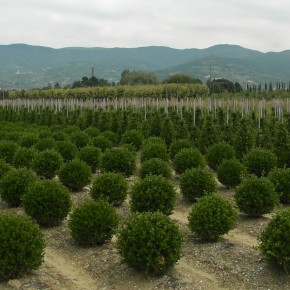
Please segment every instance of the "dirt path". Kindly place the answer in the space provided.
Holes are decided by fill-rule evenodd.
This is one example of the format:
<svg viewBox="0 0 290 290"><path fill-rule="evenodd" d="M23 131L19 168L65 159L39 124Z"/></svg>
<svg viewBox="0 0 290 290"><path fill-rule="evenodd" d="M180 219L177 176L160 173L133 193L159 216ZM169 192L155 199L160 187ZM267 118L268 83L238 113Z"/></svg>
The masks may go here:
<svg viewBox="0 0 290 290"><path fill-rule="evenodd" d="M44 265L52 271L55 271L65 278L63 280L69 281L71 285L67 285L68 288L62 288L63 286L58 289L69 290L73 289L80 290L90 290L99 289L97 281L93 280L89 274L83 268L78 266L79 265L74 265L67 259L62 255L57 254L57 252L47 246L45 253Z"/></svg>

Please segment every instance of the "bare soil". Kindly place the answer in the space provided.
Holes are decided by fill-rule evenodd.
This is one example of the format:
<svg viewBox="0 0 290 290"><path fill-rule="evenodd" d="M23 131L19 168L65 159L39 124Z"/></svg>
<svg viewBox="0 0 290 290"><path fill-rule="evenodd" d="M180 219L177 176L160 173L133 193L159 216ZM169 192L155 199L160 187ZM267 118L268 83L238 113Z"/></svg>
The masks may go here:
<svg viewBox="0 0 290 290"><path fill-rule="evenodd" d="M28 275L14 281L0 283L0 289L10 289L43 290L47 289L56 290L66 290L127 289L208 289L212 290L223 289L235 290L242 289L269 289L273 290L290 289L290 277L283 272L268 265L257 248L258 244L257 237L270 220L271 214L258 218L250 218L241 214L237 226L217 242L213 243L204 243L190 233L187 226L187 217L191 206L183 202L179 192L178 199L173 213L170 217L178 224L185 237L185 242L183 248L183 256L175 266L165 276L152 276L137 272L126 265L118 254L115 247L116 236L108 243L100 247L82 248L75 244L69 233L67 220L57 227L42 229L47 243L44 262L39 269ZM72 194L74 207L91 198L88 193L89 187L83 191ZM122 206L117 209L122 224L129 216L131 211L127 200ZM233 201L233 191L219 185L219 194ZM10 209L0 200L0 211L14 211L22 215L23 209ZM281 206L274 211L282 210Z"/></svg>

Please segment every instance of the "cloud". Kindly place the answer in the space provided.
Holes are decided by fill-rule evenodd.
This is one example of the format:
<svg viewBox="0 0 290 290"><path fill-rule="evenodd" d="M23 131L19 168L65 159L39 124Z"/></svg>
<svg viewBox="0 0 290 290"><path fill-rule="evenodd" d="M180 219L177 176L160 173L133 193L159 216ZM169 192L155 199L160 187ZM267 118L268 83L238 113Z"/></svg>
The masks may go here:
<svg viewBox="0 0 290 290"><path fill-rule="evenodd" d="M264 51L273 50L281 50L290 48L290 40L285 36L290 27L288 12L290 8L290 2L283 0L258 0L254 1L244 0L222 0L218 1L210 0L183 0L179 1L167 0L149 0L145 1L131 0L88 0L84 1L76 0L2 0L0 25L5 28L0 30L0 38L4 44L21 42L56 47L76 46L131 47L153 45L161 45L179 48L189 48L193 47L202 48L221 43L230 43Z"/></svg>

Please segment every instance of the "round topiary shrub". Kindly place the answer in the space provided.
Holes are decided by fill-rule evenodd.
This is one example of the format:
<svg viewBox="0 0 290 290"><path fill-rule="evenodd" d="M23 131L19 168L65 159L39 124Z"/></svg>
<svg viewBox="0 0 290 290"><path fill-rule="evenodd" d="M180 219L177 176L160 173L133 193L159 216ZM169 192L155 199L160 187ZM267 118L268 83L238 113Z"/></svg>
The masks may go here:
<svg viewBox="0 0 290 290"><path fill-rule="evenodd" d="M33 146L39 141L39 137L38 134L34 133L25 133L20 137L19 142L20 146L23 147L29 148Z"/></svg>
<svg viewBox="0 0 290 290"><path fill-rule="evenodd" d="M206 160L208 164L211 169L216 170L220 166L223 161L223 160L227 160L232 159L235 157L235 151L233 147L225 142L220 142L210 146L207 150L206 155Z"/></svg>
<svg viewBox="0 0 290 290"><path fill-rule="evenodd" d="M108 139L104 136L100 135L96 137L93 137L91 141L91 142L94 147L97 147L101 149L101 151L106 151L104 150L111 149L113 147L113 143Z"/></svg>
<svg viewBox="0 0 290 290"><path fill-rule="evenodd" d="M138 150L140 149L144 138L142 132L138 130L134 129L126 131L122 136L121 141L122 144L130 144L134 146L136 150Z"/></svg>
<svg viewBox="0 0 290 290"><path fill-rule="evenodd" d="M130 219L127 224L119 233L117 243L117 248L120 255L128 265L138 270L144 271L148 273L153 273L160 274L164 273L174 265L181 257L181 250L183 239L181 232L175 223L160 212L147 212L143 213L135 213Z"/></svg>
<svg viewBox="0 0 290 290"><path fill-rule="evenodd" d="M89 127L87 127L83 132L87 134L88 136L92 138L98 136L100 134L100 130L98 128L91 126Z"/></svg>
<svg viewBox="0 0 290 290"><path fill-rule="evenodd" d="M156 143L161 144L166 146L165 140L160 137L155 136L151 136L151 137L145 139L142 144L142 148L144 146L146 146L151 143L158 144Z"/></svg>
<svg viewBox="0 0 290 290"><path fill-rule="evenodd" d="M14 214L0 214L0 281L6 281L10 279L18 278L30 272L30 271L38 269L41 265L43 261L45 245L44 238L37 224L33 223L28 217Z"/></svg>
<svg viewBox="0 0 290 290"><path fill-rule="evenodd" d="M195 168L199 167L203 168L205 165L205 157L201 154L199 150L195 148L185 148L187 149L183 149L175 155L173 162L173 167L177 174L182 174L187 169Z"/></svg>
<svg viewBox="0 0 290 290"><path fill-rule="evenodd" d="M77 131L72 133L71 132L70 139L72 143L74 143L77 147L79 149L83 147L87 146L90 140L90 139L88 135L81 131Z"/></svg>
<svg viewBox="0 0 290 290"><path fill-rule="evenodd" d="M34 148L29 148L21 147L16 150L16 151L13 158L13 164L15 168L22 168L20 167L32 168L33 165L33 161L37 152L36 151Z"/></svg>
<svg viewBox="0 0 290 290"><path fill-rule="evenodd" d="M193 146L192 142L188 139L177 139L179 140L174 140L171 144L169 148L170 156L172 160L174 159L175 155L183 149L190 148L194 147Z"/></svg>
<svg viewBox="0 0 290 290"><path fill-rule="evenodd" d="M194 168L192 169L187 169L180 177L180 190L184 198L187 202L195 202L197 198L206 195L216 192L216 183L214 178L213 175L203 169L199 168Z"/></svg>
<svg viewBox="0 0 290 290"><path fill-rule="evenodd" d="M143 162L152 158L158 158L167 162L168 158L167 148L164 142L163 143L155 142L149 142L144 144L143 143L141 150L141 162Z"/></svg>
<svg viewBox="0 0 290 290"><path fill-rule="evenodd" d="M104 131L100 133L100 136L104 136L104 137L112 142L112 144L116 144L118 140L118 138L117 134L112 131L108 130L106 131Z"/></svg>
<svg viewBox="0 0 290 290"><path fill-rule="evenodd" d="M288 209L278 213L275 217L273 217L270 221L264 230L259 237L260 243L259 248L261 252L270 263L281 268L288 274L290 270L290 242L289 244L290 236L290 209Z"/></svg>
<svg viewBox="0 0 290 290"><path fill-rule="evenodd" d="M86 146L86 147L81 148L79 152L79 159L83 161L89 165L91 169L92 172L95 172L99 165L100 158L101 154L101 149L97 147L90 146Z"/></svg>
<svg viewBox="0 0 290 290"><path fill-rule="evenodd" d="M118 224L118 217L114 207L104 200L101 199L96 201L89 201L83 204L74 210L70 217L69 222L69 227L72 236L75 241L79 244L85 246L101 245L111 239L117 228Z"/></svg>
<svg viewBox="0 0 290 290"><path fill-rule="evenodd" d="M2 159L7 163L12 164L13 162L13 158L15 153L18 148L18 145L14 142L13 141L1 140L0 143L0 159Z"/></svg>
<svg viewBox="0 0 290 290"><path fill-rule="evenodd" d="M122 144L129 144L134 146L136 150L139 150L141 148L144 137L141 131L134 129L126 131L122 136L121 141Z"/></svg>
<svg viewBox="0 0 290 290"><path fill-rule="evenodd" d="M53 137L55 141L68 141L69 139L69 135L63 131L61 130L57 130L57 131L53 133Z"/></svg>
<svg viewBox="0 0 290 290"><path fill-rule="evenodd" d="M253 174L259 177L268 175L268 174L272 168L273 169L277 164L277 158L275 154L270 151L266 149L258 148L253 148L244 155L243 162L245 165L249 173Z"/></svg>
<svg viewBox="0 0 290 290"><path fill-rule="evenodd" d="M51 180L46 180L44 181L39 181L30 186L28 190L22 197L22 204L24 208L26 213L39 223L41 226L45 226L47 227L59 225L63 219L67 216L71 208L71 199L70 192L62 185L59 182Z"/></svg>
<svg viewBox="0 0 290 290"><path fill-rule="evenodd" d="M133 175L136 166L135 162L135 158L136 158L134 153L128 150L128 148L124 147L119 147L117 148L113 148L106 151L105 151L101 157L100 163L100 167L103 173L104 172L118 172L123 174L127 176Z"/></svg>
<svg viewBox="0 0 290 290"><path fill-rule="evenodd" d="M219 182L225 186L229 188L233 188L240 184L243 176L247 174L247 171L245 166L240 162L236 159L233 159L229 160L224 160L218 168L217 171L217 177Z"/></svg>
<svg viewBox="0 0 290 290"><path fill-rule="evenodd" d="M119 173L114 173L108 172L97 176L93 181L90 193L93 199L99 199L101 198L107 200L111 204L117 206L121 205L124 200L126 199L128 187L128 184L124 176Z"/></svg>
<svg viewBox="0 0 290 290"><path fill-rule="evenodd" d="M275 187L276 192L278 193L280 202L284 204L290 203L290 168L277 168L279 169L274 169L269 172L268 177L274 185Z"/></svg>
<svg viewBox="0 0 290 290"><path fill-rule="evenodd" d="M212 241L216 241L221 236L229 232L235 225L237 221L238 217L238 213L236 209L226 200L216 194L213 194L199 198L195 204L193 204L191 211L188 217L190 230L199 237L204 240Z"/></svg>
<svg viewBox="0 0 290 290"><path fill-rule="evenodd" d="M140 177L143 178L144 178L149 175L160 175L168 179L170 179L171 175L171 169L168 163L165 161L158 158L154 158L146 160L142 163L141 164L140 173Z"/></svg>
<svg viewBox="0 0 290 290"><path fill-rule="evenodd" d="M54 149L55 147L55 142L54 138L50 137L45 138L41 139L40 139L34 146L35 149L39 151L43 151L47 149Z"/></svg>
<svg viewBox="0 0 290 290"><path fill-rule="evenodd" d="M33 162L33 168L36 173L39 177L50 179L54 178L58 170L62 164L63 162L62 156L55 150L53 149L47 149L45 150L40 152L36 154L34 159Z"/></svg>
<svg viewBox="0 0 290 290"><path fill-rule="evenodd" d="M56 151L59 152L65 162L71 161L72 159L76 158L78 151L78 149L75 144L70 141L57 141L55 144Z"/></svg>
<svg viewBox="0 0 290 290"><path fill-rule="evenodd" d="M260 216L267 213L270 213L274 208L277 203L278 197L273 184L268 178L263 177L259 178L253 175L252 177L244 179L238 187L236 187L234 196L236 201L237 205L241 211L249 215L254 216Z"/></svg>
<svg viewBox="0 0 290 290"><path fill-rule="evenodd" d="M175 202L176 198L176 194L172 183L168 180L161 176L147 176L147 177L138 181L133 186L131 192L131 199L130 203L132 211L144 212L149 211L153 212L155 211L159 211L166 215L171 215Z"/></svg>
<svg viewBox="0 0 290 290"><path fill-rule="evenodd" d="M74 159L66 163L64 163L60 168L58 172L59 180L69 189L75 191L81 190L82 188L90 183L92 176L91 169L89 165L88 165L84 162L78 159Z"/></svg>
<svg viewBox="0 0 290 290"><path fill-rule="evenodd" d="M2 200L6 202L9 206L14 207L18 207L21 203L21 197L27 192L29 187L37 180L35 173L31 170L24 168L12 170L5 174L0 181L0 193Z"/></svg>
<svg viewBox="0 0 290 290"><path fill-rule="evenodd" d="M0 181L1 179L5 174L14 169L11 165L5 162L4 160L0 159Z"/></svg>

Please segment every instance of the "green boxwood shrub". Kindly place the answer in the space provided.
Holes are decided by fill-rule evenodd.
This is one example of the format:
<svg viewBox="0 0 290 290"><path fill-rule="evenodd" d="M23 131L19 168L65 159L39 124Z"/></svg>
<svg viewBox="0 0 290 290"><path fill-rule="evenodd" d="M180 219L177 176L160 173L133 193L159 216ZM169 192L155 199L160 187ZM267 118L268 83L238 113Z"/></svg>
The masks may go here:
<svg viewBox="0 0 290 290"><path fill-rule="evenodd" d="M143 139L142 147L152 143L157 144L157 143L163 145L167 146L166 145L165 140L160 137L154 136L150 136L152 137L149 137L144 140Z"/></svg>
<svg viewBox="0 0 290 290"><path fill-rule="evenodd" d="M104 136L100 135L96 137L93 137L91 141L91 142L94 147L97 147L101 149L101 151L106 151L104 150L111 149L113 147L113 143L108 139Z"/></svg>
<svg viewBox="0 0 290 290"><path fill-rule="evenodd" d="M89 201L83 204L74 210L70 217L69 222L69 227L72 236L75 241L79 244L85 246L101 245L111 239L113 235L116 231L118 224L118 217L114 207L104 200L100 199L96 201Z"/></svg>
<svg viewBox="0 0 290 290"><path fill-rule="evenodd" d="M88 146L81 148L79 152L79 159L85 162L86 163L90 166L92 172L95 172L99 165L101 153L101 149L97 147L91 146Z"/></svg>
<svg viewBox="0 0 290 290"><path fill-rule="evenodd" d="M55 147L55 142L54 138L50 137L45 138L41 139L40 139L34 146L35 149L39 151L43 151L47 149L54 149Z"/></svg>
<svg viewBox="0 0 290 290"><path fill-rule="evenodd" d="M180 190L184 198L187 202L195 202L197 198L206 195L216 192L216 183L214 178L213 175L203 169L199 168L194 168L192 169L187 169L180 177Z"/></svg>
<svg viewBox="0 0 290 290"><path fill-rule="evenodd" d="M89 127L87 127L83 132L85 133L91 138L98 136L100 134L100 130L98 128L91 126Z"/></svg>
<svg viewBox="0 0 290 290"><path fill-rule="evenodd" d="M92 175L90 166L85 163L85 162L78 159L75 159L63 164L60 168L58 172L59 180L69 189L75 191L81 190L82 188L90 183L92 178Z"/></svg>
<svg viewBox="0 0 290 290"><path fill-rule="evenodd" d="M175 264L181 257L181 250L183 239L181 232L175 223L160 212L147 212L145 213L135 213L130 219L127 224L119 233L117 243L117 248L120 255L128 265L136 269L150 273L163 274Z"/></svg>
<svg viewBox="0 0 290 290"><path fill-rule="evenodd" d="M55 141L68 141L70 137L69 136L68 134L61 130L59 130L53 133L53 137Z"/></svg>
<svg viewBox="0 0 290 290"><path fill-rule="evenodd" d="M21 197L27 192L29 187L37 180L35 173L31 170L24 168L12 170L5 174L0 181L0 193L1 197L8 205L12 207L16 207L20 206L21 202Z"/></svg>
<svg viewBox="0 0 290 290"><path fill-rule="evenodd" d="M171 175L171 169L168 163L168 162L165 161L158 158L151 158L141 163L140 173L140 177L143 178L144 178L149 175L160 175L168 179L170 179Z"/></svg>
<svg viewBox="0 0 290 290"><path fill-rule="evenodd" d="M78 149L75 144L70 141L56 141L55 146L57 152L59 152L65 162L71 161L72 159L76 158L76 157L78 153Z"/></svg>
<svg viewBox="0 0 290 290"><path fill-rule="evenodd" d="M260 245L259 243L259 248L261 252L270 263L281 268L289 275L290 269L290 215L290 208L276 214L270 221L264 230L259 237Z"/></svg>
<svg viewBox="0 0 290 290"><path fill-rule="evenodd" d="M124 133L121 138L121 143L124 144L130 144L134 146L136 150L138 150L140 149L144 138L142 132L138 130L134 129L130 130L129 130Z"/></svg>
<svg viewBox="0 0 290 290"><path fill-rule="evenodd" d="M90 140L90 139L88 135L81 131L77 131L72 133L71 132L70 139L72 143L74 143L77 147L79 149L83 147L87 146Z"/></svg>
<svg viewBox="0 0 290 290"><path fill-rule="evenodd" d="M47 226L47 227L59 225L63 219L67 216L71 208L71 199L70 192L62 185L59 182L51 180L46 180L44 181L39 181L30 186L28 190L22 197L22 204L24 208L26 213L39 223L42 226Z"/></svg>
<svg viewBox="0 0 290 290"><path fill-rule="evenodd" d="M29 148L21 147L16 150L16 151L13 158L13 164L15 168L22 168L20 167L32 168L33 165L33 161L37 152L36 151L34 148Z"/></svg>
<svg viewBox="0 0 290 290"><path fill-rule="evenodd" d="M167 151L167 148L164 142L163 143L155 142L150 142L142 145L141 152L141 162L143 162L146 160L153 158L157 158L167 161L169 158Z"/></svg>
<svg viewBox="0 0 290 290"><path fill-rule="evenodd" d="M54 178L58 170L62 164L63 162L62 156L55 150L53 149L47 149L45 150L40 152L36 154L34 159L33 162L33 168L36 173L39 177L50 179Z"/></svg>
<svg viewBox="0 0 290 290"><path fill-rule="evenodd" d="M258 148L253 148L245 154L243 158L243 162L245 165L249 173L253 174L259 177L263 176L267 176L271 169L273 169L277 164L277 158L275 154L270 151L266 149Z"/></svg>
<svg viewBox="0 0 290 290"><path fill-rule="evenodd" d="M170 156L171 159L173 160L176 154L182 150L183 149L190 148L194 147L192 142L188 139L177 139L179 140L174 140L171 144L169 148Z"/></svg>
<svg viewBox="0 0 290 290"><path fill-rule="evenodd" d="M20 137L19 142L20 146L23 147L29 148L34 146L39 140L39 135L35 133L25 133Z"/></svg>
<svg viewBox="0 0 290 290"><path fill-rule="evenodd" d="M0 159L2 159L7 163L12 164L13 162L13 158L16 151L19 148L17 144L14 142L13 141L1 140L0 143Z"/></svg>
<svg viewBox="0 0 290 290"><path fill-rule="evenodd" d="M131 199L130 203L132 211L144 212L149 211L159 211L166 215L171 215L175 203L176 197L176 193L173 186L171 182L165 178L161 176L147 176L147 177L136 182L133 186L131 192Z"/></svg>
<svg viewBox="0 0 290 290"><path fill-rule="evenodd" d="M136 157L135 154L125 147L120 147L116 148L113 148L106 151L102 154L100 161L100 167L103 173L104 172L118 172L123 174L127 176L133 175L136 165L136 160L135 162Z"/></svg>
<svg viewBox="0 0 290 290"><path fill-rule="evenodd" d="M43 235L38 226L27 217L22 215L10 214L0 214L0 281L6 281L10 279L18 278L30 272L39 268L43 262L45 244Z"/></svg>
<svg viewBox="0 0 290 290"><path fill-rule="evenodd" d="M227 160L232 159L235 157L235 151L233 147L225 142L220 142L210 146L207 150L206 155L206 160L208 164L211 169L216 170L223 161L223 160Z"/></svg>
<svg viewBox="0 0 290 290"><path fill-rule="evenodd" d="M118 140L118 138L117 134L112 131L108 130L106 131L104 131L100 133L100 136L104 136L104 137L112 142L112 144L117 144Z"/></svg>
<svg viewBox="0 0 290 290"><path fill-rule="evenodd" d="M99 199L101 198L107 200L111 204L117 206L121 205L126 198L128 189L128 184L124 176L120 173L108 172L109 173L104 173L95 177L93 181L90 193L93 199Z"/></svg>
<svg viewBox="0 0 290 290"><path fill-rule="evenodd" d="M236 209L226 200L216 194L213 194L199 198L195 204L193 204L191 211L188 217L189 223L189 227L191 231L203 240L214 241L218 240L218 238L227 233L234 227L237 221L238 217L238 213Z"/></svg>
<svg viewBox="0 0 290 290"><path fill-rule="evenodd" d="M264 177L259 178L255 176L251 176L251 177L244 179L238 187L236 187L234 196L236 201L237 205L241 211L249 215L254 216L260 216L264 214L269 213L273 210L278 200L278 196L276 192L273 184L268 178Z"/></svg>
<svg viewBox="0 0 290 290"><path fill-rule="evenodd" d="M195 148L187 148L183 149L175 155L173 162L173 167L177 174L182 174L187 169L195 168L199 167L203 168L205 165L205 157L201 154L199 150Z"/></svg>
<svg viewBox="0 0 290 290"><path fill-rule="evenodd" d="M246 167L239 161L236 159L233 159L229 160L224 160L218 168L217 171L217 177L219 182L225 186L229 188L234 188L241 183L242 177L246 175L247 173Z"/></svg>
<svg viewBox="0 0 290 290"><path fill-rule="evenodd" d="M271 180L275 187L277 194L278 192L280 202L284 204L290 203L290 168L277 168L279 169L274 169L269 172L268 177Z"/></svg>
<svg viewBox="0 0 290 290"><path fill-rule="evenodd" d="M0 181L1 179L5 174L14 169L14 167L13 167L9 164L4 161L5 160L0 159Z"/></svg>

